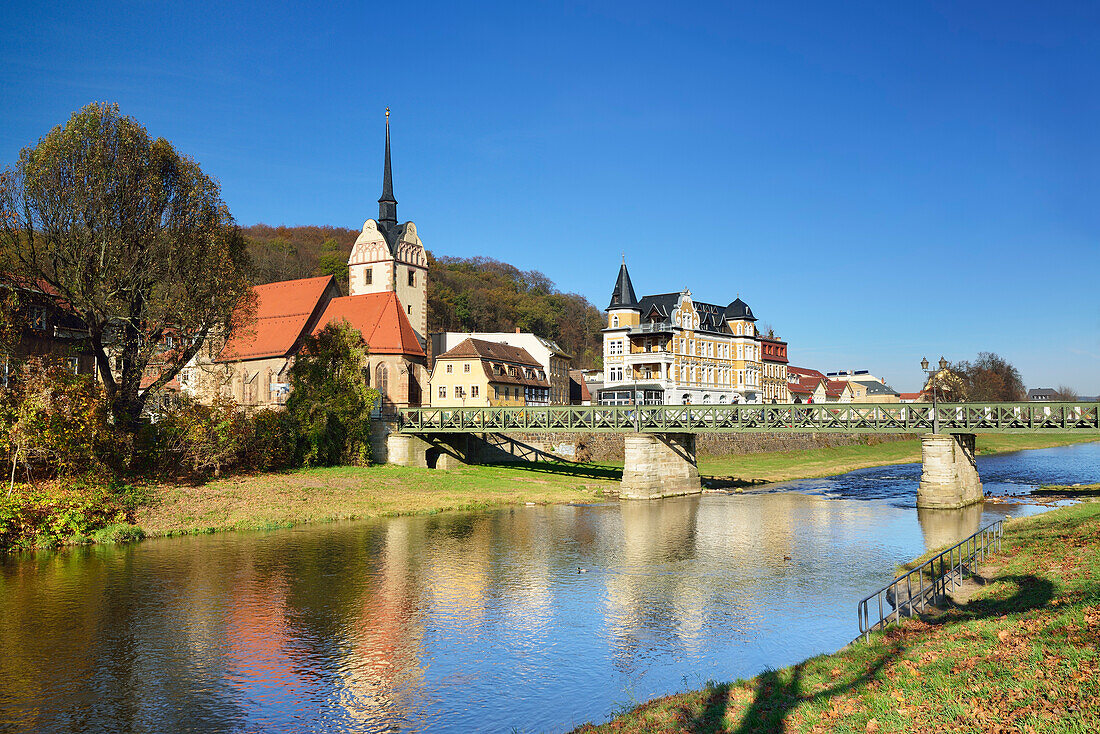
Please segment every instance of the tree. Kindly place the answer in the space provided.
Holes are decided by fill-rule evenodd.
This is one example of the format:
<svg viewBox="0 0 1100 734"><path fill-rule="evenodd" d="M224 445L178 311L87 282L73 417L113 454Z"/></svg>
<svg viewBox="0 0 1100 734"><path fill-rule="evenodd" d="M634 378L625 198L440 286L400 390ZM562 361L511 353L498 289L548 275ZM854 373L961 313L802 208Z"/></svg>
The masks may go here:
<svg viewBox="0 0 1100 734"><path fill-rule="evenodd" d="M1079 400L1079 395L1077 391L1071 387L1064 385L1059 385L1055 390L1054 398L1058 401L1069 402L1073 402Z"/></svg>
<svg viewBox="0 0 1100 734"><path fill-rule="evenodd" d="M322 245L318 258L317 265L314 271L315 275L330 275L335 276L337 280L343 284L347 284L349 275L348 255L341 250L338 242L334 239L328 239Z"/></svg>
<svg viewBox="0 0 1100 734"><path fill-rule="evenodd" d="M307 338L290 371L291 394L286 406L297 427L302 462L307 465L366 464L370 459L370 414L379 398L379 391L367 387L363 372L367 354L360 332L345 322L327 325L315 335Z"/></svg>
<svg viewBox="0 0 1100 734"><path fill-rule="evenodd" d="M234 313L247 318L248 259L241 234L220 196L218 185L164 139L153 140L136 120L122 115L116 105L90 104L31 147L24 148L16 165L0 174L0 236L9 267L0 276L11 286L32 282L51 293L85 322L115 423L133 431L148 397L159 391L213 337L224 337L232 330ZM151 382L145 390L140 387L144 376Z"/></svg>
<svg viewBox="0 0 1100 734"><path fill-rule="evenodd" d="M952 366L952 370L962 376L966 385L966 399L975 402L1005 402L1025 400L1026 390L1018 370L1006 360L995 353L987 352L980 352L976 361L972 363L964 361Z"/></svg>

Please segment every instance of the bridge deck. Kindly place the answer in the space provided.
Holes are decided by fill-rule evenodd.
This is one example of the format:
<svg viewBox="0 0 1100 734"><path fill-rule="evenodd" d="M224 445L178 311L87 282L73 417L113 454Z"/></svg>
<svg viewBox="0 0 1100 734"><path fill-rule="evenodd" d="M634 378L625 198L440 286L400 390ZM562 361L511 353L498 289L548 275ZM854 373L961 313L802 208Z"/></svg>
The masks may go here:
<svg viewBox="0 0 1100 734"><path fill-rule="evenodd" d="M707 432L827 432L850 433L932 433L934 421L940 433L1018 432L1100 432L1100 403L940 403L935 406L925 403L893 404L831 404L647 406L557 406L502 408L413 408L398 411L398 430L408 433L600 432L702 433Z"/></svg>

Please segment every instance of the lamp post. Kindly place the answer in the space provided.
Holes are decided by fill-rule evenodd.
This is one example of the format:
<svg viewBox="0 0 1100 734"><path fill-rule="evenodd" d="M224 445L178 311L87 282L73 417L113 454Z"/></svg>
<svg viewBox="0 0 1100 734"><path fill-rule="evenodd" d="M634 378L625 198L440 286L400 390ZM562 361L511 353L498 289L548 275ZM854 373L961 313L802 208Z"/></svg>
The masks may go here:
<svg viewBox="0 0 1100 734"><path fill-rule="evenodd" d="M939 422L937 408L936 410L937 396L936 385L934 376L945 369L948 363L942 355L938 363L939 370L929 369L929 362L926 357L922 358L921 365L922 370L925 371L932 388L933 406L933 434L939 433Z"/></svg>

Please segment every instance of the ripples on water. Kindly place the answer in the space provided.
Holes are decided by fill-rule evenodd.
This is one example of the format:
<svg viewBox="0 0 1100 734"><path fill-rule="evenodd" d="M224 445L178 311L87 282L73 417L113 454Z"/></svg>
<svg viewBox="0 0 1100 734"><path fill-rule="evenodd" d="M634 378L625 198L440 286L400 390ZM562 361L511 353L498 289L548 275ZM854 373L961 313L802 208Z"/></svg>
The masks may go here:
<svg viewBox="0 0 1100 734"><path fill-rule="evenodd" d="M854 605L861 596L890 579L894 566L932 547L965 536L995 517L1037 511L1029 505L991 505L959 511L915 511L913 503L919 465L861 470L841 477L794 482L760 492L581 507L537 507L154 541L127 548L94 547L38 556L0 566L0 728L43 732L186 731L559 731L651 697L782 666L842 646L856 635ZM1095 481L1100 474L1100 444L979 458L987 493L1018 492L1035 484Z"/></svg>

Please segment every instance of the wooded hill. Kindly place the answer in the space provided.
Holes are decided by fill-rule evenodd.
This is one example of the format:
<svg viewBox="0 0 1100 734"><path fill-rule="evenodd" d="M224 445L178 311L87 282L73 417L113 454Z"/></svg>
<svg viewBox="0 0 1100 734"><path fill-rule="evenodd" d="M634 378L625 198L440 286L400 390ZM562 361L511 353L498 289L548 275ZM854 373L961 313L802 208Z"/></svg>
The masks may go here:
<svg viewBox="0 0 1100 734"><path fill-rule="evenodd" d="M574 357L573 368L600 367L602 351L602 329L605 323L604 313L580 295L560 292L548 277L537 271L522 271L512 265L488 258L436 257L429 252L428 297L429 331L513 331L517 328L554 340ZM348 292L347 259L359 231L325 226L276 227L258 224L243 229L253 264L253 280L258 284L330 274L335 275L343 292Z"/></svg>

